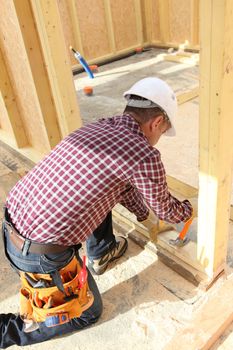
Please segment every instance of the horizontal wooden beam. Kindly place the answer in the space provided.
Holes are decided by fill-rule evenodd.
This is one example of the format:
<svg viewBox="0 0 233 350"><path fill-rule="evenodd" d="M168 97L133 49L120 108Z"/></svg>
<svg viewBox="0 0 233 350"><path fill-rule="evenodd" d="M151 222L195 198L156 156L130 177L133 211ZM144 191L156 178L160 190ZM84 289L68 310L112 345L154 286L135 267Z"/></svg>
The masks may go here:
<svg viewBox="0 0 233 350"><path fill-rule="evenodd" d="M186 55L178 54L168 54L163 56L165 61L169 61L179 63L184 63L192 65L199 65L199 55L197 54L193 54L191 57Z"/></svg>
<svg viewBox="0 0 233 350"><path fill-rule="evenodd" d="M187 91L180 93L177 95L177 99L178 105L180 105L195 98L199 96L199 86L196 87L191 89Z"/></svg>
<svg viewBox="0 0 233 350"><path fill-rule="evenodd" d="M113 211L113 221L118 231L120 230L127 235L128 235L137 243L141 246L149 249L155 252L161 259L164 263L180 274L194 284L199 285L206 289L212 282L204 272L203 266L196 260L197 250L197 244L191 241L185 246L181 248L170 245L168 240L177 238L178 233L171 225L164 223L160 227L157 233L156 242L150 242L150 235L147 229L137 221L135 216L127 211L124 207L117 205Z"/></svg>
<svg viewBox="0 0 233 350"><path fill-rule="evenodd" d="M198 195L198 189L187 184L169 175L167 175L166 178L168 186L169 189L174 191L180 194L186 198L190 198L195 197Z"/></svg>

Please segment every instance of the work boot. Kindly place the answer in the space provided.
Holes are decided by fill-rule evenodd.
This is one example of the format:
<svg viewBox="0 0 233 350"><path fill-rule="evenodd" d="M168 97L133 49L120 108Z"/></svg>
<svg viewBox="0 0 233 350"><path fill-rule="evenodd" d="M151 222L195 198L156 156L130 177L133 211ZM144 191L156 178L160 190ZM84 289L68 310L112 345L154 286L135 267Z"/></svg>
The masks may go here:
<svg viewBox="0 0 233 350"><path fill-rule="evenodd" d="M116 245L110 250L105 255L98 259L90 259L88 262L88 267L91 271L93 273L97 275L100 275L104 273L107 268L109 263L115 260L120 258L125 252L128 246L128 244L127 239L121 236L117 236L116 239Z"/></svg>

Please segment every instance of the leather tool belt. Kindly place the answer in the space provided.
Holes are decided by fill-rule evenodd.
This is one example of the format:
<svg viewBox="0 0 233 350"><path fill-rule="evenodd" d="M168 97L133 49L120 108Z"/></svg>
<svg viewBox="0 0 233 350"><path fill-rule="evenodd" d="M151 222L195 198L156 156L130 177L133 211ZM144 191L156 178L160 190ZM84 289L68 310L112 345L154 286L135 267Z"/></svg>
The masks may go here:
<svg viewBox="0 0 233 350"><path fill-rule="evenodd" d="M59 271L60 276L63 284L64 292L58 289L57 285L53 285L50 274L37 274L22 272L21 270L20 274L22 286L20 292L20 314L22 318L26 323L26 327L24 331L29 332L33 330L36 322L45 322L46 327L53 327L68 322L74 317L78 317L93 304L94 298L92 293L89 288L87 279L88 275L88 271L86 268L86 259L83 260L82 266L75 256L66 266Z"/></svg>
<svg viewBox="0 0 233 350"><path fill-rule="evenodd" d="M59 253L64 251L68 249L70 247L49 243L39 243L31 241L31 240L24 237L19 233L12 223L6 208L5 209L5 215L4 224L9 234L9 237L11 241L18 250L23 251L23 250L26 244L28 247L27 251L31 253L44 255L42 254L48 254Z"/></svg>

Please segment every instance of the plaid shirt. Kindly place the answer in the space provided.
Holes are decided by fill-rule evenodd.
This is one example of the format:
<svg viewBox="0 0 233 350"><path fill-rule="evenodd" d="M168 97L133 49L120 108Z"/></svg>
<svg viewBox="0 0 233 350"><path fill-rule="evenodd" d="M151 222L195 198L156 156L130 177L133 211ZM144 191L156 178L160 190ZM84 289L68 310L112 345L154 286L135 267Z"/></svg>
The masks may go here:
<svg viewBox="0 0 233 350"><path fill-rule="evenodd" d="M144 220L148 215L148 205L160 218L173 223L187 220L191 215L191 206L188 201L180 202L170 194L167 187L164 168L161 160L159 151L149 145L138 124L131 115L125 114L120 116L99 120L98 122L87 125L73 132L57 145L51 153L40 162L23 178L14 186L7 198L7 207L14 225L23 236L35 241L46 243L50 242L62 245L72 245L85 240L99 225L116 204L120 203L136 215L138 220Z"/></svg>

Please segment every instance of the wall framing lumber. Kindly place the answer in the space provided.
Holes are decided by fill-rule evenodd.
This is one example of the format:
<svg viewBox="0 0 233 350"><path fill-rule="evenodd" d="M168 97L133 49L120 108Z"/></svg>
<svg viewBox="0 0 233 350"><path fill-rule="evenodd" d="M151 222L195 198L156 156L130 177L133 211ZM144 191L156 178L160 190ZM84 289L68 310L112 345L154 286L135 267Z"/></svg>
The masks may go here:
<svg viewBox="0 0 233 350"><path fill-rule="evenodd" d="M198 45L199 43L199 4L200 0L191 0L191 41L193 45Z"/></svg>
<svg viewBox="0 0 233 350"><path fill-rule="evenodd" d="M180 54L178 53L176 54L168 54L164 56L164 60L174 62L180 63L184 63L192 65L199 65L199 55L197 54L192 54L191 57L189 53Z"/></svg>
<svg viewBox="0 0 233 350"><path fill-rule="evenodd" d="M81 125L69 57L66 48L62 30L60 16L56 1L9 0L0 2L0 10L2 17L0 24L0 46L1 54L0 61L1 81L0 106L1 110L0 125L0 139L36 163L40 160L66 135Z"/></svg>
<svg viewBox="0 0 233 350"><path fill-rule="evenodd" d="M73 30L74 38L74 43L72 46L82 55L84 54L82 42L82 39L80 33L80 29L78 17L77 13L76 2L75 0L70 0L65 3L67 4L70 17L71 21L71 25Z"/></svg>
<svg viewBox="0 0 233 350"><path fill-rule="evenodd" d="M12 138L16 146L20 148L26 146L28 143L27 137L23 128L23 124L17 104L16 99L14 92L6 66L4 62L3 57L0 50L0 78L1 76L0 83L0 112L1 110L0 120L1 128L8 134L8 138Z"/></svg>
<svg viewBox="0 0 233 350"><path fill-rule="evenodd" d="M201 57L200 92L200 168L199 175L198 226L198 259L205 269L206 273L213 278L222 270L225 269L226 263L229 221L230 194L232 183L232 177L233 143L232 132L233 124L231 111L233 84L233 71L232 67L233 51L233 5L232 1L219 1L201 0Z"/></svg>
<svg viewBox="0 0 233 350"><path fill-rule="evenodd" d="M59 13L57 3L51 0L30 0L34 15L37 28L41 43L43 53L53 93L53 96L57 112L62 138L64 137L72 131L81 126L81 121L74 88L70 66L70 63L64 39Z"/></svg>
<svg viewBox="0 0 233 350"><path fill-rule="evenodd" d="M179 94L178 93L177 99L178 105L180 105L195 98L199 96L199 86L196 87L188 91L183 92Z"/></svg>
<svg viewBox="0 0 233 350"><path fill-rule="evenodd" d="M103 64L111 62L118 59L123 58L131 54L135 53L135 49L139 46L138 45L134 45L134 46L119 51L115 54L111 53L100 57L97 59L90 59L88 62L88 64L92 65L93 64ZM79 65L75 65L72 67L73 71L82 69L83 68Z"/></svg>
<svg viewBox="0 0 233 350"><path fill-rule="evenodd" d="M61 140L61 136L58 123L57 122L57 115L48 78L48 77L44 62L39 39L34 22L32 10L29 2L25 0L14 0L15 7L25 46L27 52L27 56L29 61L38 98L45 128L47 133L48 140L51 148L55 147L56 144Z"/></svg>
<svg viewBox="0 0 233 350"><path fill-rule="evenodd" d="M135 12L136 19L137 37L138 46L143 46L144 41L143 34L143 30L142 15L141 0L134 0Z"/></svg>
<svg viewBox="0 0 233 350"><path fill-rule="evenodd" d="M108 35L110 50L112 55L116 53L116 44L115 40L113 24L112 19L112 14L111 10L110 1L108 0L104 0L104 4L105 12L106 23Z"/></svg>
<svg viewBox="0 0 233 350"><path fill-rule="evenodd" d="M25 135L26 135L27 143L26 142L25 137L21 147L27 146L37 150L42 153L46 154L50 148L48 137L44 123L39 101L34 83L33 76L24 43L14 3L14 1L10 0L8 2L2 1L0 4L1 19L0 23L1 43L0 41L1 50L13 91L18 110L20 115L19 122L20 128L23 127ZM14 144L14 147L18 147L14 143L14 138L13 140L9 138L8 143ZM15 128L13 133L17 133L20 129ZM14 122L11 125L12 128L16 127ZM14 54L12 54L12 50L14 50ZM38 128L34 128L36 124ZM22 123L20 123L21 118Z"/></svg>
<svg viewBox="0 0 233 350"><path fill-rule="evenodd" d="M142 7L142 21L144 36L144 46L149 45L152 41L152 17L153 11L152 4L152 0L146 0L148 1L144 1L141 3Z"/></svg>
<svg viewBox="0 0 233 350"><path fill-rule="evenodd" d="M160 34L160 38L162 43L165 43L170 42L170 32L169 13L169 0L158 0L159 14L159 18Z"/></svg>
<svg viewBox="0 0 233 350"><path fill-rule="evenodd" d="M167 175L166 177L168 186L169 189L179 193L180 194L186 198L192 198L197 196L198 194L198 189L195 188L175 178L171 176Z"/></svg>
<svg viewBox="0 0 233 350"><path fill-rule="evenodd" d="M169 245L169 239L175 239L178 235L178 233L171 225L160 222L160 227L158 233L157 231L156 243L152 241L148 230L141 224L137 221L133 214L129 213L124 207L117 205L113 211L113 217L114 229L118 232L123 234L129 237L143 248L150 250L156 254L157 254L161 261L185 278L195 285L206 290L212 282L205 273L202 266L196 261L197 247L196 242L190 242L187 246L180 248Z"/></svg>
<svg viewBox="0 0 233 350"><path fill-rule="evenodd" d="M145 47L149 46L164 47L173 47L178 48L182 42L188 40L187 49L199 50L199 34L198 30L199 10L199 0L163 0L153 1L131 0L123 4L123 0L119 0L117 4L111 0L100 0L96 1L93 9L93 2L89 0L83 4L77 0L59 0L62 24L65 35L69 41L73 41L73 43L90 64L98 64L103 56L117 59L120 53L130 47ZM76 69L77 65L71 55L72 68ZM179 25L179 31L177 34L174 27ZM87 25L90 28L93 22L94 28L86 30ZM95 18L101 18L101 25ZM67 41L67 49L71 43ZM120 11L123 5L125 11ZM93 32L98 34L98 36L94 35L93 41ZM67 16L67 7L69 11L69 16ZM105 23L105 29L103 26L103 18Z"/></svg>

